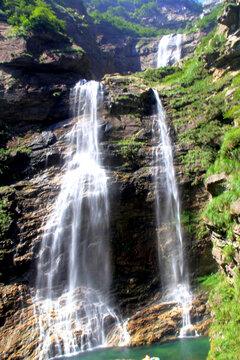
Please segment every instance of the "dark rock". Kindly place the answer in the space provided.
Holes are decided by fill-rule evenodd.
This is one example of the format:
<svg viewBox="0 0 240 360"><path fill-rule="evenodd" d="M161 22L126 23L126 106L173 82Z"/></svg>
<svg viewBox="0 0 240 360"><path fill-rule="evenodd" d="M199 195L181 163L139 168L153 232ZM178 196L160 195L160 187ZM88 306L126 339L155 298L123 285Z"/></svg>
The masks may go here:
<svg viewBox="0 0 240 360"><path fill-rule="evenodd" d="M214 174L216 175L212 175L207 179L206 184L206 188L209 193L214 197L219 195L225 191L229 188L227 175L223 174Z"/></svg>
<svg viewBox="0 0 240 360"><path fill-rule="evenodd" d="M239 25L239 5L231 4L230 4L226 6L226 7L223 14L218 18L218 21L219 23L227 26L231 32L232 32L238 29Z"/></svg>
<svg viewBox="0 0 240 360"><path fill-rule="evenodd" d="M31 150L39 150L47 147L50 145L54 144L56 141L56 136L51 132L43 131L42 133L34 137L33 141L32 142L29 147L30 147Z"/></svg>

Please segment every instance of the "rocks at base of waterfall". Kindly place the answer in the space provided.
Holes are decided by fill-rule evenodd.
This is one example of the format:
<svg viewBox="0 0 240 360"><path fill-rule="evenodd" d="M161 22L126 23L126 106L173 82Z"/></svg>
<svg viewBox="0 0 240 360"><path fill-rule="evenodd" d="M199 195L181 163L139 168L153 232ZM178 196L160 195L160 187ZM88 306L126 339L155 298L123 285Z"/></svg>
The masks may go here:
<svg viewBox="0 0 240 360"><path fill-rule="evenodd" d="M179 335L182 324L182 310L176 302L170 302L168 303L161 303L147 307L140 311L129 320L127 328L130 338L129 346L140 346L163 342L176 339ZM198 294L199 298L192 302L192 306L190 310L192 328L187 332L186 336L192 336L194 331L200 335L206 335L208 331L210 323L209 321L210 315L208 307L206 305L208 294L203 292L202 294Z"/></svg>
<svg viewBox="0 0 240 360"><path fill-rule="evenodd" d="M39 302L37 309L33 304L28 285L12 285L4 286L0 285L0 323L1 329L0 350L1 360L12 360L25 358L31 360L39 359L42 342L41 333L38 317L41 304ZM73 329L73 335L77 343L82 350L87 349L87 339L90 334L85 334L83 329L78 327ZM55 354L58 346L63 346L64 340L59 334L53 333L51 327L49 330L50 353ZM74 310L84 318L83 302L80 301L82 289L78 288L74 294ZM104 319L104 329L106 334L113 332L116 327L116 318L110 314ZM99 344L95 343L94 330L91 335L93 347ZM63 312L67 310L64 306L66 305L66 298L62 300ZM50 315L52 317L57 316L54 308ZM44 324L44 326L50 325L49 318ZM75 326L73 317L71 326Z"/></svg>
<svg viewBox="0 0 240 360"><path fill-rule="evenodd" d="M10 286L0 287L0 314L1 330L0 351L2 360L13 360L23 356L31 360L37 359L39 355L38 343L40 338L40 331L30 295L28 286L24 285L8 285ZM182 311L175 302L170 303L159 303L156 305L150 304L133 316L128 322L127 329L130 336L130 342L126 345L135 346L139 346L148 344L159 343L175 339L178 337L181 326L182 316ZM207 293L197 293L197 299L193 301L191 311L191 320L195 329L199 335L206 335L209 327L210 320L209 310L207 306ZM108 314L104 321L104 325L108 340L109 345L118 345L120 339L120 335L115 318ZM84 342L84 335L81 328L74 330L75 337L84 350L85 347ZM57 343L62 344L62 338L57 339L54 335L50 337L51 343L51 348L54 352ZM81 312L81 302L77 301L75 310ZM81 290L79 288L75 294L77 300ZM53 312L51 316L55 316Z"/></svg>

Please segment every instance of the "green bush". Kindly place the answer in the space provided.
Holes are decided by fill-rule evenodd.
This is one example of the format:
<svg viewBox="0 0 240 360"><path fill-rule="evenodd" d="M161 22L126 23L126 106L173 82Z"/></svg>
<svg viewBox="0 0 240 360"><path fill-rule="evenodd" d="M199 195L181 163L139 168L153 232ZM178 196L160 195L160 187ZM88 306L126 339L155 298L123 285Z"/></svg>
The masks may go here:
<svg viewBox="0 0 240 360"><path fill-rule="evenodd" d="M240 152L240 127L236 128L234 128L229 131L225 136L221 147L220 154L221 157L235 160L239 158Z"/></svg>
<svg viewBox="0 0 240 360"><path fill-rule="evenodd" d="M225 257L226 262L229 263L231 262L235 253L235 248L231 245L227 245L229 246L225 246L223 249L223 253Z"/></svg>
<svg viewBox="0 0 240 360"><path fill-rule="evenodd" d="M116 152L120 154L126 162L134 168L138 168L138 162L139 160L137 156L139 149L144 145L144 141L142 140L137 140L136 135L132 135L132 137L128 139L124 139L119 141L115 141L114 144L117 145Z"/></svg>
<svg viewBox="0 0 240 360"><path fill-rule="evenodd" d="M126 35L149 36L159 36L174 30L170 29L163 29L159 30L148 26L148 19L151 17L161 17L161 9L164 5L175 6L175 0L158 0L154 1L140 0L119 0L115 2L116 6L112 6L115 4L110 0L84 0L84 3L88 11L89 15L93 17L97 21L106 24L112 24L113 28L120 30ZM183 6L196 13L201 13L201 5L194 1L179 0L178 4ZM183 32L185 29L177 29L178 32ZM122 22L122 25L118 22Z"/></svg>
<svg viewBox="0 0 240 360"><path fill-rule="evenodd" d="M32 30L41 31L55 31L65 33L65 22L57 18L54 12L49 4L42 0L3 0L3 7L7 14L7 20L9 24L13 25L16 33L24 33L24 31Z"/></svg>
<svg viewBox="0 0 240 360"><path fill-rule="evenodd" d="M119 16L113 16L108 13L101 13L97 10L96 10L89 14L94 20L95 24L100 24L111 25L114 31L115 28L115 32L127 35L136 36L157 36L159 33L155 28L151 27L145 27L138 24L135 24Z"/></svg>
<svg viewBox="0 0 240 360"><path fill-rule="evenodd" d="M155 69L148 69L143 72L140 72L135 75L136 76L141 78L150 83L158 82L163 79L167 76L176 72L176 71L180 71L180 68L178 68L170 66L165 66L167 67L163 67Z"/></svg>
<svg viewBox="0 0 240 360"><path fill-rule="evenodd" d="M197 279L199 282L201 287L205 289L211 290L215 288L223 278L218 272L217 273L213 273L209 275L201 277L198 277Z"/></svg>
<svg viewBox="0 0 240 360"><path fill-rule="evenodd" d="M30 20L29 28L40 31L44 29L46 31L53 31L64 32L65 30L65 22L61 20L57 19L57 18L52 11L45 7L36 7L32 13L29 20Z"/></svg>

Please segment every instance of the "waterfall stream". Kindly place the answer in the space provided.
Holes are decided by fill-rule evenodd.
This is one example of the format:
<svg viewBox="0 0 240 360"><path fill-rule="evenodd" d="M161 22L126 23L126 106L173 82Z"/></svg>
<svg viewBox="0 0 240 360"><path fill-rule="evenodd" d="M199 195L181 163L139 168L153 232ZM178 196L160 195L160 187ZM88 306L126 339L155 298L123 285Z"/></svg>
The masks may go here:
<svg viewBox="0 0 240 360"><path fill-rule="evenodd" d="M181 56L181 47L183 38L183 34L167 34L169 35L164 35L159 42L157 57L157 67L163 67L169 65L171 65L176 62L180 60Z"/></svg>
<svg viewBox="0 0 240 360"><path fill-rule="evenodd" d="M162 287L164 292L163 296L165 301L176 301L183 307L183 321L180 336L184 336L191 325L189 311L191 304L191 294L189 286L188 272L184 261L183 252L183 243L181 231L180 214L179 199L173 164L173 157L171 144L166 123L166 116L160 99L156 90L153 90L156 101L156 111L153 117L153 123L152 127L153 139L154 182L155 196L156 219L157 235Z"/></svg>
<svg viewBox="0 0 240 360"><path fill-rule="evenodd" d="M66 161L66 171L63 177L61 189L53 210L47 221L41 245L39 257L35 299L35 315L39 318L40 336L39 342L40 360L90 349L106 343L107 329L119 324L118 318L110 307L108 301L108 297L110 282L110 264L108 244L109 210L106 172L101 164L101 154L98 140L99 136L98 109L102 105L103 91L101 84L95 81L80 81L73 89L70 96L70 102L75 123L68 136L68 153Z"/></svg>

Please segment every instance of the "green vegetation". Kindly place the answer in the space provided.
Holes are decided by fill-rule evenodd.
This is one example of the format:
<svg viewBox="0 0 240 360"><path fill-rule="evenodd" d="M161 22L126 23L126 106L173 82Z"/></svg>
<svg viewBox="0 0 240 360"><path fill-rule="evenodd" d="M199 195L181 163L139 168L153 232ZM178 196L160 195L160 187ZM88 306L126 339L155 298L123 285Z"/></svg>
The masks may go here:
<svg viewBox="0 0 240 360"><path fill-rule="evenodd" d="M39 31L54 32L58 32L65 33L65 22L57 18L54 12L49 4L43 0L1 0L1 7L5 13L7 18L7 22L13 26L16 34L27 34L25 33L30 30Z"/></svg>
<svg viewBox="0 0 240 360"><path fill-rule="evenodd" d="M239 300L240 294L240 280L239 276L235 277L233 281L231 282L222 276L218 276L218 283L210 294L210 303L212 312L215 317L210 329L211 345L211 350L208 356L207 360L238 360L240 355L240 304Z"/></svg>
<svg viewBox="0 0 240 360"><path fill-rule="evenodd" d="M105 31L110 31L111 34L119 34L119 33L132 36L159 36L166 33L166 31L158 31L154 28L149 28L142 26L138 24L135 24L122 18L118 16L113 16L108 13L101 14L98 10L95 10L91 15L91 16L94 20L95 24L100 24L105 26Z"/></svg>
<svg viewBox="0 0 240 360"><path fill-rule="evenodd" d="M207 360L238 360L240 353L240 304L239 300L240 292L240 277L236 276L231 282L222 274L216 273L204 277L198 278L201 287L206 290L210 291L209 301L212 314L213 314L214 320L211 325L210 329L211 347ZM226 247L226 254L228 251L231 257L232 247Z"/></svg>
<svg viewBox="0 0 240 360"><path fill-rule="evenodd" d="M140 0L119 0L115 1L111 0L84 0L84 3L88 10L92 11L96 9L101 12L105 12L111 9L115 9L114 4L115 2L117 7L123 8L125 12L126 12L131 16L145 16L153 13L153 11L161 7L166 6L175 6L176 2L173 0L158 0L154 1ZM177 4L184 6L188 9L197 13L201 13L202 7L197 1L191 0L179 0Z"/></svg>
<svg viewBox="0 0 240 360"><path fill-rule="evenodd" d="M5 197L0 200L0 236L3 236L8 230L10 226L11 222L11 216L9 210L9 203L7 198Z"/></svg>
<svg viewBox="0 0 240 360"><path fill-rule="evenodd" d="M119 33L132 36L160 36L173 31L172 28L163 28L158 20L162 18L162 8L165 7L177 6L174 0L160 0L147 2L147 0L132 0L128 1L124 0L119 0L115 2L111 0L83 0L89 14L94 20L96 24L104 25L105 31L110 31L114 34L119 34ZM178 0L178 6L184 6L187 10L199 15L202 10L201 4L193 0ZM186 29L174 29L178 32L186 32L195 31L198 29L197 24L190 23ZM149 18L151 18L151 22L153 25L149 28ZM205 23L201 25L203 29Z"/></svg>
<svg viewBox="0 0 240 360"><path fill-rule="evenodd" d="M201 288L209 290L209 291L214 289L219 283L222 278L222 274L221 276L217 271L217 273L213 273L209 275L201 277L198 277L197 279L199 283Z"/></svg>
<svg viewBox="0 0 240 360"><path fill-rule="evenodd" d="M218 157L213 165L207 170L206 179L209 175L224 173L229 176L229 189L212 199L202 214L203 218L215 225L219 230L221 232L225 232L228 239L232 239L233 235L232 230L234 223L230 213L231 204L240 197L240 180L239 176L240 166L240 128L238 127L228 131L223 138L221 147L218 153Z"/></svg>
<svg viewBox="0 0 240 360"><path fill-rule="evenodd" d="M185 210L181 212L181 223L185 230L186 230L192 235L194 235L196 233L197 229L197 225L198 219L195 212L191 210Z"/></svg>
<svg viewBox="0 0 240 360"><path fill-rule="evenodd" d="M116 147L116 152L121 155L128 165L132 166L133 168L137 168L138 166L138 152L140 148L144 145L144 141L142 140L137 139L137 134L133 134L131 138L118 141L114 141L113 143Z"/></svg>
<svg viewBox="0 0 240 360"><path fill-rule="evenodd" d="M222 10L221 6L220 6L218 7L217 7L209 14L198 20L195 24L193 22L192 26L202 31L207 30L209 30L213 28L217 25L217 19Z"/></svg>
<svg viewBox="0 0 240 360"><path fill-rule="evenodd" d="M170 66L165 66L167 67L163 67L155 69L147 69L146 71L135 74L135 76L136 76L143 79L144 81L150 85L152 84L154 86L155 83L158 82L163 79L168 75L175 73L177 70L180 71L182 70L179 67L178 69L174 67Z"/></svg>

